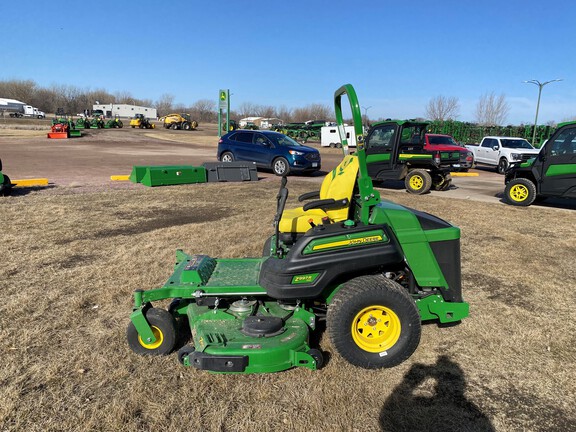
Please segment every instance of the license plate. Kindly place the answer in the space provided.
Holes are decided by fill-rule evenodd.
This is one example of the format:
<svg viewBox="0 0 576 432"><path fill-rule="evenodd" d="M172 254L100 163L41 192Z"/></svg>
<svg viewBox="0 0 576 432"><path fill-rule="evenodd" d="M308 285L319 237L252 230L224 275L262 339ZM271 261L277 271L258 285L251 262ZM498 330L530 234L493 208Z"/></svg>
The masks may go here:
<svg viewBox="0 0 576 432"><path fill-rule="evenodd" d="M315 161L313 164L312 162L312 167L317 167L318 165Z"/></svg>

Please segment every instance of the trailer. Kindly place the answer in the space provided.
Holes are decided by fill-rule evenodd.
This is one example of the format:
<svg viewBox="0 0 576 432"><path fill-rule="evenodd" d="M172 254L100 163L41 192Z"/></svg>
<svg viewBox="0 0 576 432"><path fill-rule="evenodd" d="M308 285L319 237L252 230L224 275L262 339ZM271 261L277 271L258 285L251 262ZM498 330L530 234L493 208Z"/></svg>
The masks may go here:
<svg viewBox="0 0 576 432"><path fill-rule="evenodd" d="M0 110L3 116L5 112L8 112L11 117L17 116L21 116L23 114L24 110L25 103L14 99L0 98Z"/></svg>
<svg viewBox="0 0 576 432"><path fill-rule="evenodd" d="M340 135L338 130L338 126L323 126L321 129L321 147L341 148L342 146ZM345 131L346 137L348 141L348 146L352 147L356 147L356 142L354 138L354 126L343 126Z"/></svg>
<svg viewBox="0 0 576 432"><path fill-rule="evenodd" d="M23 117L31 117L41 119L45 118L45 113L37 108L26 104L20 101L13 99L0 98L0 111L8 112L10 117L18 118Z"/></svg>

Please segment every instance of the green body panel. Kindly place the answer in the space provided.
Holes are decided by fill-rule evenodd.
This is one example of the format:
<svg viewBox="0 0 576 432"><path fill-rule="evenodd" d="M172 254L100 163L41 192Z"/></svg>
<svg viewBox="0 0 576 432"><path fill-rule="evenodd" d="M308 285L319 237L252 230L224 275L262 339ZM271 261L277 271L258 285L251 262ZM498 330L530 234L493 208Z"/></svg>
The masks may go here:
<svg viewBox="0 0 576 432"><path fill-rule="evenodd" d="M130 176L130 180L135 183L140 183L146 186L152 187L157 186L202 183L207 182L207 173L205 167L187 166L134 166Z"/></svg>
<svg viewBox="0 0 576 432"><path fill-rule="evenodd" d="M416 305L418 306L420 315L422 321L437 320L441 323L457 322L469 315L469 303L445 302L441 295L431 295L420 299L416 299Z"/></svg>
<svg viewBox="0 0 576 432"><path fill-rule="evenodd" d="M81 131L76 129L69 129L69 136L72 137L81 137L82 135Z"/></svg>
<svg viewBox="0 0 576 432"><path fill-rule="evenodd" d="M415 215L401 206L389 201L382 201L374 210L370 219L370 223L377 224L387 224L392 227L401 246L408 264L420 286L427 287L448 287L447 283L430 246L429 242L434 241L454 240L460 238L460 230L456 227L424 231Z"/></svg>
<svg viewBox="0 0 576 432"><path fill-rule="evenodd" d="M366 163L370 163L383 162L389 161L391 158L391 154L389 153L383 153L381 154L377 154L367 155L366 158Z"/></svg>
<svg viewBox="0 0 576 432"><path fill-rule="evenodd" d="M0 170L0 185L4 183L4 176L2 172Z"/></svg>
<svg viewBox="0 0 576 432"><path fill-rule="evenodd" d="M576 164L556 164L554 165L550 165L546 171L545 176L550 177L555 176L575 174L576 172Z"/></svg>

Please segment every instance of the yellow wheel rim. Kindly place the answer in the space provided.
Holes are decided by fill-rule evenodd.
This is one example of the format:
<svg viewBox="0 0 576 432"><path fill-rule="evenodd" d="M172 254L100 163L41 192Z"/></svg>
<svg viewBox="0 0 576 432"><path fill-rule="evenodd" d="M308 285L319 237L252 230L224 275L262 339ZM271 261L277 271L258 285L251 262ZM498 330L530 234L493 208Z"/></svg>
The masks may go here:
<svg viewBox="0 0 576 432"><path fill-rule="evenodd" d="M400 320L396 313L384 306L369 306L358 313L353 320L351 328L353 340L360 348L368 352L378 353L386 351L396 344L401 334L401 325Z"/></svg>
<svg viewBox="0 0 576 432"><path fill-rule="evenodd" d="M154 336L156 339L156 341L152 343L147 344L142 340L140 335L138 335L138 340L141 345L145 348L151 350L156 349L162 345L164 339L162 331L157 327L155 326L151 326L152 331Z"/></svg>
<svg viewBox="0 0 576 432"><path fill-rule="evenodd" d="M518 184L511 187L510 192L509 194L511 199L517 202L521 202L527 199L529 194L528 188L522 184Z"/></svg>
<svg viewBox="0 0 576 432"><path fill-rule="evenodd" d="M415 175L410 178L409 183L411 187L412 188L416 190L417 190L423 187L423 185L424 181L422 177L418 175Z"/></svg>

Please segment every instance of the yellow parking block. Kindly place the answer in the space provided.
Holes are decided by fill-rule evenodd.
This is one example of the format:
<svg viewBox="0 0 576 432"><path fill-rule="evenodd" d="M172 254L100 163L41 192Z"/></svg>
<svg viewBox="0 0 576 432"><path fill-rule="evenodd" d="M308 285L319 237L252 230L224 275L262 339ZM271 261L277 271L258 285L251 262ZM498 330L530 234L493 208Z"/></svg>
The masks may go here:
<svg viewBox="0 0 576 432"><path fill-rule="evenodd" d="M450 175L454 177L470 177L479 176L479 173L461 172L451 172Z"/></svg>
<svg viewBox="0 0 576 432"><path fill-rule="evenodd" d="M129 181L130 175L112 175L110 178L110 180L115 181Z"/></svg>
<svg viewBox="0 0 576 432"><path fill-rule="evenodd" d="M46 178L37 178L33 179L28 179L10 180L13 185L22 187L29 186L47 186L48 184L48 179Z"/></svg>

